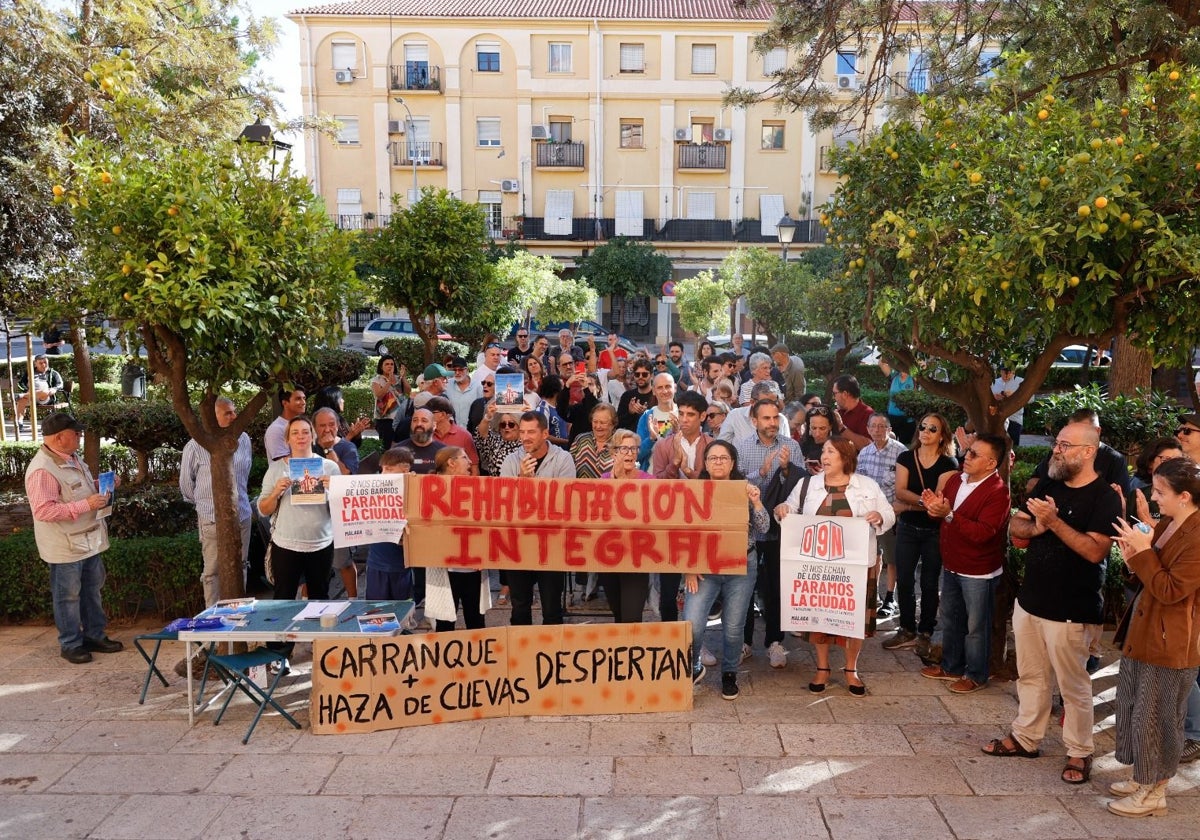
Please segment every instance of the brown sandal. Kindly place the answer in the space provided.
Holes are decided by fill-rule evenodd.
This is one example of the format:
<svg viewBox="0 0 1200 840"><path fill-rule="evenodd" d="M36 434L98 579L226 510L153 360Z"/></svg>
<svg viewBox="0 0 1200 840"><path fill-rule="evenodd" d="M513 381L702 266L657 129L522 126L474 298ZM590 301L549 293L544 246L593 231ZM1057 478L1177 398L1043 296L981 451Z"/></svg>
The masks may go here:
<svg viewBox="0 0 1200 840"><path fill-rule="evenodd" d="M1035 758L1040 757L1040 751L1035 749L1031 751L1024 748L1016 737L1011 732L1006 738L994 739L987 745L981 748L982 753L996 757L1012 757ZM1011 742L1006 744L1005 741Z"/></svg>
<svg viewBox="0 0 1200 840"><path fill-rule="evenodd" d="M1068 757L1067 762L1064 767L1060 777L1062 781L1068 784L1083 784L1089 781L1093 760L1093 755L1082 757ZM1078 773L1081 778L1075 779L1066 777L1068 772ZM1072 764L1073 761L1082 761L1082 767Z"/></svg>

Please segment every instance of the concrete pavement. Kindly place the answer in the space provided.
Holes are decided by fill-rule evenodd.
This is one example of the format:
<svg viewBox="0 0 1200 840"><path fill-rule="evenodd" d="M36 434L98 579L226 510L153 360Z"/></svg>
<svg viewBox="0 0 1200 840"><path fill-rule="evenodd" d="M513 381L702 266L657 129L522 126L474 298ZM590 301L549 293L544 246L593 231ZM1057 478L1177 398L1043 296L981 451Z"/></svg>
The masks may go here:
<svg viewBox="0 0 1200 840"><path fill-rule="evenodd" d="M1200 763L1184 766L1170 787L1167 817L1133 821L1108 815L1106 786L1126 774L1112 757L1116 663L1111 653L1094 679L1098 753L1091 784L1074 787L1059 781L1064 752L1055 724L1037 760L990 758L978 750L987 740L1004 734L1016 708L1013 686L999 683L973 695L957 696L917 673L921 663L910 651L884 652L880 636L868 642L859 666L871 692L862 700L848 695L839 672L823 696L806 692L814 670L810 646L789 635L790 661L787 670L771 671L761 650L741 668L741 698L724 702L712 668L688 713L497 719L347 736L313 736L308 729L309 664L298 661L282 696L305 728L296 732L275 713L264 717L247 747L239 743L252 711L247 700L237 699L219 728L206 711L189 730L183 681L168 670L183 648L162 653L171 688L155 683L144 707L136 702L145 668L129 641L140 628L111 628L128 649L80 667L60 660L53 627L0 627L0 838L407 838L511 838L517 840L672 838L922 838L1194 838L1200 835ZM488 623L506 621L506 610L493 609Z"/></svg>

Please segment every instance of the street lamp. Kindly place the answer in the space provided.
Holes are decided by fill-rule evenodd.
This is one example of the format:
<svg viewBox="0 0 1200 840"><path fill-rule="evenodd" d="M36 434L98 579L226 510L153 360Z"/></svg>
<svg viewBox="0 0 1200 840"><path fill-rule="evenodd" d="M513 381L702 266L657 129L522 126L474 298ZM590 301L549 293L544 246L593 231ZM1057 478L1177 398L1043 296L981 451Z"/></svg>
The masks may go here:
<svg viewBox="0 0 1200 840"><path fill-rule="evenodd" d="M409 154L412 166L413 183L412 188L412 197L410 201L410 206L415 203L419 195L417 165L417 157L414 138L415 124L411 111L402 97L393 97L394 101L403 107L407 115L406 141L409 148Z"/></svg>
<svg viewBox="0 0 1200 840"><path fill-rule="evenodd" d="M799 223L791 218L786 212L777 224L777 232L778 240L782 246L783 260L786 265L788 258L788 246L793 242Z"/></svg>
<svg viewBox="0 0 1200 840"><path fill-rule="evenodd" d="M292 145L275 139L272 127L264 122L260 115L253 124L245 126L238 138L238 142L247 142L271 147L271 162L272 180L274 179L277 153L290 151Z"/></svg>

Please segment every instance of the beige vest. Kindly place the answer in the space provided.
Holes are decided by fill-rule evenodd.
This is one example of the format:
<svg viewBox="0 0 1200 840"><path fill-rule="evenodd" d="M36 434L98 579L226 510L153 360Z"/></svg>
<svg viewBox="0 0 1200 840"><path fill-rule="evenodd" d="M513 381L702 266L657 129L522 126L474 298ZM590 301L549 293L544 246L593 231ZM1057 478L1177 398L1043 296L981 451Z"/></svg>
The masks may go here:
<svg viewBox="0 0 1200 840"><path fill-rule="evenodd" d="M34 521L34 531L39 553L44 561L51 564L76 562L98 554L110 547L104 519L98 519L95 511L88 510L75 519L52 522ZM59 498L64 504L84 500L95 493L95 484L86 466L79 460L77 466L65 460L43 445L28 465L26 472L26 480L36 470L45 470L55 477L60 487Z"/></svg>

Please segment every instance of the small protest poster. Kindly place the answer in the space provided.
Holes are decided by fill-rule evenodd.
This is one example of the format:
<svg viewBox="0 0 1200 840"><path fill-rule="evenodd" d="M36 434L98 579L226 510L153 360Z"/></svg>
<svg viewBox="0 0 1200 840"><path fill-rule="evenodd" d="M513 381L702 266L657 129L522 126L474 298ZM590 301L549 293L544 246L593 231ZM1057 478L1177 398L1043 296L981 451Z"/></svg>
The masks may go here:
<svg viewBox="0 0 1200 840"><path fill-rule="evenodd" d="M97 518L105 518L111 515L114 507L116 486L115 479L115 473L111 471L106 471L99 474L97 483L99 493L107 496L108 500L104 507L99 509L96 513Z"/></svg>
<svg viewBox="0 0 1200 840"><path fill-rule="evenodd" d="M868 570L876 561L876 539L874 530L864 519L855 517L831 517L790 514L781 522L780 576L781 626L783 630L822 632L855 638L865 637L865 604Z"/></svg>
<svg viewBox="0 0 1200 840"><path fill-rule="evenodd" d="M522 413L526 410L524 403L524 378L522 374L495 374L495 404L497 413Z"/></svg>
<svg viewBox="0 0 1200 840"><path fill-rule="evenodd" d="M311 717L313 734L342 734L504 716L610 714L691 710L693 694L690 663L691 625L686 622L507 627L359 640L319 640L314 643Z"/></svg>
<svg viewBox="0 0 1200 840"><path fill-rule="evenodd" d="M308 458L298 458L294 457L289 459L289 474L291 479L290 498L293 505L324 504L327 499L326 491L321 479L324 475L323 466L323 459L318 457Z"/></svg>
<svg viewBox="0 0 1200 840"><path fill-rule="evenodd" d="M380 475L336 475L331 477L329 489L334 546L340 548L384 542L398 543L403 536L407 522L404 500L404 476L400 474Z"/></svg>

